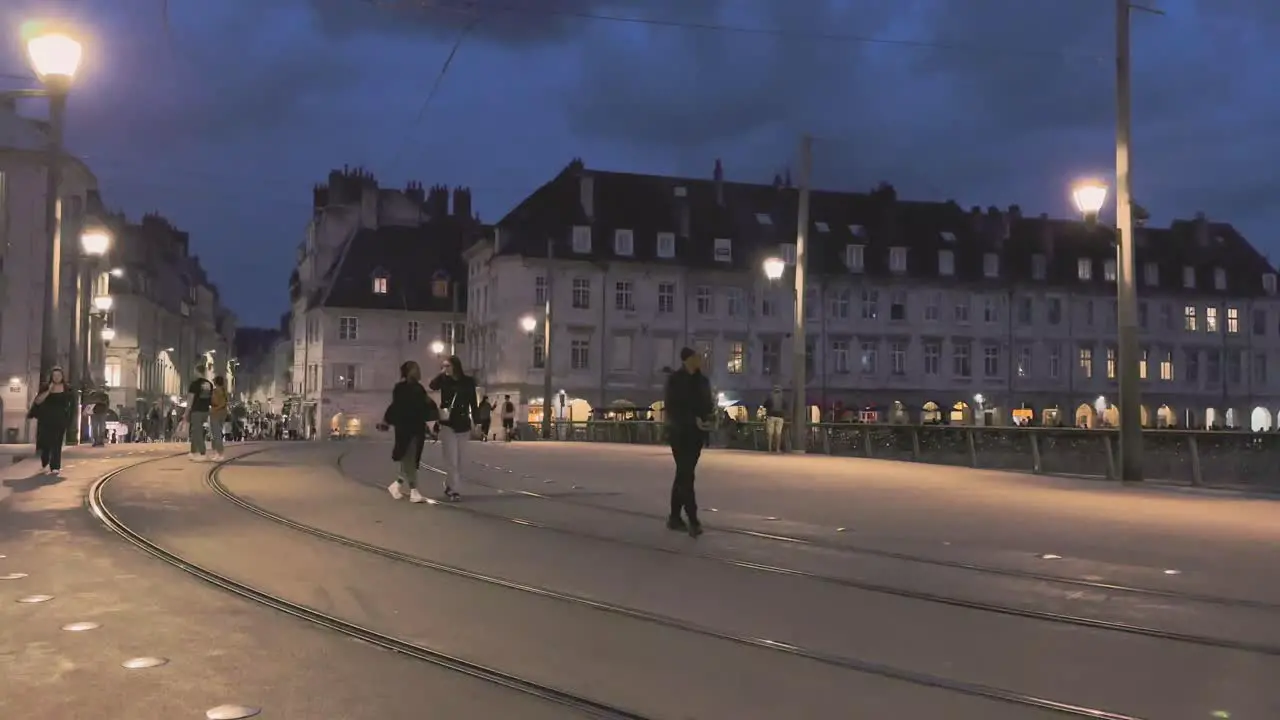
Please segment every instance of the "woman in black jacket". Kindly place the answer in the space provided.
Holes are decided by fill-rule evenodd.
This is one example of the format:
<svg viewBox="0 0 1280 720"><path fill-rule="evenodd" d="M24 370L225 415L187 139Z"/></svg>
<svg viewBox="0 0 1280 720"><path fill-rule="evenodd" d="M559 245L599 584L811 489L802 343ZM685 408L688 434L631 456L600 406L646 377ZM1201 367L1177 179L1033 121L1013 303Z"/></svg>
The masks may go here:
<svg viewBox="0 0 1280 720"><path fill-rule="evenodd" d="M417 476L429 423L438 418L438 409L421 383L421 370L416 362L408 361L400 366L401 379L394 388L392 402L384 414L383 425L394 427L394 442L392 459L399 464L398 479L388 486L388 491L397 500L402 499L404 486L408 486L410 503L422 503L427 501L417 488Z"/></svg>
<svg viewBox="0 0 1280 720"><path fill-rule="evenodd" d="M447 474L445 482L445 496L454 502L462 498L457 491L462 482L462 466L465 461L464 445L469 439L475 413L477 409L477 389L474 379L464 373L460 359L456 356L450 356L443 365L442 372L429 382L430 389L440 391L440 435Z"/></svg>
<svg viewBox="0 0 1280 720"><path fill-rule="evenodd" d="M59 475L62 463L62 450L69 425L72 420L73 410L76 406L75 392L66 382L64 372L61 367L53 367L47 384L43 385L34 401L32 412L37 421L36 444L41 457L42 471L46 469L54 475Z"/></svg>

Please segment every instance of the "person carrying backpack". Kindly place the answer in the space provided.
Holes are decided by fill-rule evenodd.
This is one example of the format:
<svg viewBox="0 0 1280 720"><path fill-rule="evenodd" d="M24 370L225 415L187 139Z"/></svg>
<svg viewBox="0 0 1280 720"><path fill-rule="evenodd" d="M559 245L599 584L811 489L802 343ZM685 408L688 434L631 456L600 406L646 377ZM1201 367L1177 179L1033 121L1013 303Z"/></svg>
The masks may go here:
<svg viewBox="0 0 1280 720"><path fill-rule="evenodd" d="M505 441L509 442L513 439L515 423L515 408L510 395L504 395L504 400L501 409L501 417L502 427L504 431Z"/></svg>
<svg viewBox="0 0 1280 720"><path fill-rule="evenodd" d="M226 378L221 375L214 377L209 416L209 424L213 450L213 461L219 462L223 460L224 447L224 435L223 428L229 413L229 396L226 385Z"/></svg>
<svg viewBox="0 0 1280 720"><path fill-rule="evenodd" d="M192 380L188 388L188 406L184 416L184 423L186 424L190 446L190 458L194 461L202 461L206 459L206 451L204 425L211 409L214 386L206 377L207 368L201 364L196 367L196 378Z"/></svg>

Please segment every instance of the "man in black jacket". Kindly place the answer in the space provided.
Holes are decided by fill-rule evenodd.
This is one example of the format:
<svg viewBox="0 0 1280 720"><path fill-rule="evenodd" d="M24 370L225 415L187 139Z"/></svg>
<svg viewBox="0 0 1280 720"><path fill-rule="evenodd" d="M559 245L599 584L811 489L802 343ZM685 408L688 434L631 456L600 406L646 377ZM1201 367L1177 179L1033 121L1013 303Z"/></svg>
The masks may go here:
<svg viewBox="0 0 1280 720"><path fill-rule="evenodd" d="M694 538L703 533L698 519L695 486L695 470L710 429L714 410L709 381L700 372L701 355L686 347L681 350L682 367L672 372L668 378L665 391L664 410L669 440L676 467L670 502L670 515L666 526L673 530L685 530ZM688 519L687 525L681 516L682 508Z"/></svg>

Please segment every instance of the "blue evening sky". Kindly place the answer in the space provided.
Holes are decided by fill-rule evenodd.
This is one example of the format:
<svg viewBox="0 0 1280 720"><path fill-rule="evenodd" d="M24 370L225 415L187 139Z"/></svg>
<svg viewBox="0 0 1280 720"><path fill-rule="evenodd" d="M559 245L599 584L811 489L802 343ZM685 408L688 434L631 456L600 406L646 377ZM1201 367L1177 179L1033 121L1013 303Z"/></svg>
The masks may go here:
<svg viewBox="0 0 1280 720"><path fill-rule="evenodd" d="M368 167L384 185L402 186L408 180L471 186L483 218L493 220L577 155L598 168L709 176L715 159L722 158L729 179L765 182L792 161L800 132L816 135L816 185L860 190L886 179L904 196L1067 214L1069 184L1077 175L1109 175L1114 162L1113 5L1109 0L24 0L3 0L0 75L27 73L17 38L22 19L50 15L73 18L87 33L86 59L70 107L68 145L97 171L108 203L135 217L156 210L192 233L193 245L243 324L273 324L286 307L286 281L310 211L312 185L343 164ZM1280 226L1280 207L1269 171L1280 152L1280 96L1272 90L1279 67L1280 4L1243 0L1143 0L1167 13L1133 15L1135 197L1162 223L1200 211L1234 223L1267 252L1280 249L1271 229ZM450 48L466 34L432 104L421 110ZM22 80L0 76L0 88L20 86Z"/></svg>

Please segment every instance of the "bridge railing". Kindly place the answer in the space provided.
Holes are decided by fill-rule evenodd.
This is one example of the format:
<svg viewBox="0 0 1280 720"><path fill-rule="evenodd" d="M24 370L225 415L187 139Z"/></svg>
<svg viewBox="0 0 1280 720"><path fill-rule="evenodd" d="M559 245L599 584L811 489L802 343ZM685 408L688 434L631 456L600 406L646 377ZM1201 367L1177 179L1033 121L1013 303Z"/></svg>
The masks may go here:
<svg viewBox="0 0 1280 720"><path fill-rule="evenodd" d="M809 425L806 435L807 451L812 453L1048 474L1118 477L1119 447L1117 430L1050 427L817 423ZM1144 430L1144 471L1147 478L1197 486L1228 486L1280 492L1280 432L1161 430ZM553 437L562 441L659 444L666 440L662 423L643 421L592 421L588 422L552 422ZM718 427L712 434L711 446L763 451L769 447L763 423L751 422ZM541 424L523 427L521 436L529 440L538 437ZM784 434L789 449L790 432Z"/></svg>

